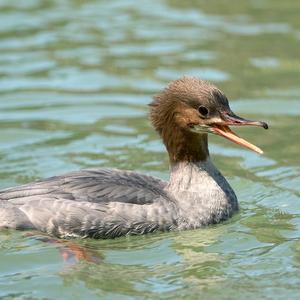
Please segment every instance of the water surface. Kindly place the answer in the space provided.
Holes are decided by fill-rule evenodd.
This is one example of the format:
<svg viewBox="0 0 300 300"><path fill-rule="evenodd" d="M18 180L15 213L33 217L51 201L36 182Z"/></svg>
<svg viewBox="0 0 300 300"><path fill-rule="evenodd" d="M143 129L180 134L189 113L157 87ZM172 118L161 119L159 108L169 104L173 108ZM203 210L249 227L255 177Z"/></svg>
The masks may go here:
<svg viewBox="0 0 300 300"><path fill-rule="evenodd" d="M253 127L236 131L265 150L265 156L260 156L218 137L210 137L211 153L216 164L228 178L239 198L241 210L234 218L222 224L201 230L105 240L74 240L74 245L46 242L44 238L8 230L0 232L0 298L13 299L300 299L300 184L299 173L300 59L300 2L295 0L231 1L180 1L176 0L142 1L119 0L113 1L30 0L24 1L0 0L0 188L16 185L82 168L101 167L113 167L135 170L168 179L168 159L157 134L152 131L147 118L147 102L169 81L185 74L196 76L212 81L225 91L235 111L243 117L266 120L270 125L269 132ZM86 252L86 257L78 262L74 259L63 260L62 253L73 245Z"/></svg>

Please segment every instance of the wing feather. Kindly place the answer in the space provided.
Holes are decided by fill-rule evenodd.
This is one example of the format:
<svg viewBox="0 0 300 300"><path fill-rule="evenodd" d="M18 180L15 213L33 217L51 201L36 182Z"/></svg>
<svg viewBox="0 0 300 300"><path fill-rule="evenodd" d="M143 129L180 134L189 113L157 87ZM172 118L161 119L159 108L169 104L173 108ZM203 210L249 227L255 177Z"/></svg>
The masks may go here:
<svg viewBox="0 0 300 300"><path fill-rule="evenodd" d="M61 176L57 176L36 182L20 186L7 189L0 191L0 200L7 200L13 203L20 205L32 200L55 199L93 202L98 203L119 202L137 204L150 204L159 197L169 198L164 189L166 182L154 177L129 171L124 171L109 169L94 169L68 173Z"/></svg>

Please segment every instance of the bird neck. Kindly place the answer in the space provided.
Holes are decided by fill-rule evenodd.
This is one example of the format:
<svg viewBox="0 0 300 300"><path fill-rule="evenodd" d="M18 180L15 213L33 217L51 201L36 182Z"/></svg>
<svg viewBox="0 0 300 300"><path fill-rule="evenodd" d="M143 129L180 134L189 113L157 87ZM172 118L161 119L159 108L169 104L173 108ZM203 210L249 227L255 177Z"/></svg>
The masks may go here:
<svg viewBox="0 0 300 300"><path fill-rule="evenodd" d="M232 189L227 181L210 160L208 148L208 138L206 133L200 134L183 129L170 122L168 126L164 127L161 134L169 154L170 166L170 180L167 189L179 203L184 206L197 203L198 207L203 207L203 203L210 203L212 207L217 207L217 203L224 203L225 207L229 203L237 203L236 197Z"/></svg>
<svg viewBox="0 0 300 300"><path fill-rule="evenodd" d="M177 191L203 192L203 190L207 190L212 189L212 186L216 186L221 181L228 184L223 176L217 169L211 161L209 157L206 158L208 159L194 162L184 161L180 161L170 164L170 175L169 186L172 190Z"/></svg>
<svg viewBox="0 0 300 300"><path fill-rule="evenodd" d="M185 129L178 128L177 126L168 126L163 129L161 134L164 143L167 149L169 156L170 164L173 165L180 162L194 162L205 161L209 158L208 143L208 138L206 133L200 134L189 131Z"/></svg>

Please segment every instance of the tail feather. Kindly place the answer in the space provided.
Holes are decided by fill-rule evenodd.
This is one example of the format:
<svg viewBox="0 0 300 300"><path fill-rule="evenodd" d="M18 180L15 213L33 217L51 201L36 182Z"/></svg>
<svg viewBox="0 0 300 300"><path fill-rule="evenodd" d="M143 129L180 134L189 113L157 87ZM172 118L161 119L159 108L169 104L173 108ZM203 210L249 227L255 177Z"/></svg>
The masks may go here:
<svg viewBox="0 0 300 300"><path fill-rule="evenodd" d="M6 201L0 201L0 228L24 229L34 229L35 227L28 218L24 212L14 205Z"/></svg>

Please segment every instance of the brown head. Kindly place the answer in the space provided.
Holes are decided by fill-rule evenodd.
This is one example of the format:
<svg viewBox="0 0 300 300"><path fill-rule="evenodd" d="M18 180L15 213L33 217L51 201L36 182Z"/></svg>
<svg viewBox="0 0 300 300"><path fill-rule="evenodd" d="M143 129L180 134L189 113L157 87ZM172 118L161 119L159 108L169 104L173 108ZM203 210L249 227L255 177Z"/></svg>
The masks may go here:
<svg viewBox="0 0 300 300"><path fill-rule="evenodd" d="M154 101L151 103L150 118L155 129L159 132L168 151L171 162L182 161L196 161L205 160L209 156L207 142L207 133L214 133L229 139L234 142L262 154L260 149L239 137L230 130L229 125L251 125L260 126L266 129L269 127L265 122L245 120L235 115L231 110L227 99L223 92L213 85L205 81L191 77L183 77L170 83L161 93L154 97Z"/></svg>

